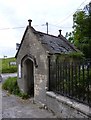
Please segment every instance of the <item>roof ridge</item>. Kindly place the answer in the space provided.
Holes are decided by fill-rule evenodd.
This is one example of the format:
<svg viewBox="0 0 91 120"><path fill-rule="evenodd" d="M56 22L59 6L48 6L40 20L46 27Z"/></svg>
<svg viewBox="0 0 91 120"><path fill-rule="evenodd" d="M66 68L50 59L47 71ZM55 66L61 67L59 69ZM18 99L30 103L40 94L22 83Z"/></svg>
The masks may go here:
<svg viewBox="0 0 91 120"><path fill-rule="evenodd" d="M37 34L38 33L50 36L58 38L60 38L60 37L50 34L45 33L40 31L35 31L37 30L33 31Z"/></svg>
<svg viewBox="0 0 91 120"><path fill-rule="evenodd" d="M63 35L60 35L60 36L55 36L55 35L48 34L43 32L45 32L37 31L37 30L35 30L36 29L31 26L32 27L28 26L26 28L25 32L24 33L18 50L15 56L17 58L18 53L20 49L23 42L25 36L28 29L31 29L33 33L39 36L40 35L40 37L42 37L42 35L46 36L46 37L49 36L49 38L46 38L46 39L50 39L51 38L51 41L54 38L56 42L60 40L65 42L67 45L70 46L70 48L74 50L77 51L77 49L75 48L76 47L69 42L69 41L67 41L67 39ZM57 52L58 53L58 52L62 52L55 49L56 52L55 53ZM59 39L56 41L56 39ZM52 44L54 44L53 42ZM52 38L52 37L54 37ZM44 38L45 39L45 38ZM49 40L50 41L50 40ZM52 45L51 45L52 46Z"/></svg>
<svg viewBox="0 0 91 120"><path fill-rule="evenodd" d="M53 37L58 38L62 40L68 44L69 45L71 45L69 46L76 50L75 46L70 43L69 44L69 40L68 42L67 40L63 35L57 36L45 33L38 31L35 30L35 32L39 33Z"/></svg>

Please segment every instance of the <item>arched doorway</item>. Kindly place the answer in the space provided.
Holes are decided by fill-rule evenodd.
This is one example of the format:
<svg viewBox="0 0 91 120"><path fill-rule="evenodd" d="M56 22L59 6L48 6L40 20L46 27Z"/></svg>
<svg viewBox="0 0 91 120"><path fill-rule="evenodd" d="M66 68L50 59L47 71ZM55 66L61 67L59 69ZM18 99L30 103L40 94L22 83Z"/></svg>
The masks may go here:
<svg viewBox="0 0 91 120"><path fill-rule="evenodd" d="M24 62L24 82L25 92L29 94L30 96L34 96L34 70L33 61L31 59L27 58Z"/></svg>

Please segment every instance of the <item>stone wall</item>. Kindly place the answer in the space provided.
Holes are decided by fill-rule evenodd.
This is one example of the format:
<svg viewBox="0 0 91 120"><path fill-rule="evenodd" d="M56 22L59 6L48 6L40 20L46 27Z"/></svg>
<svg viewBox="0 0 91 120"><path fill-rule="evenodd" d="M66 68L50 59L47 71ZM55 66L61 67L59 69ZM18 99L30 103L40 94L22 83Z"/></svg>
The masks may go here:
<svg viewBox="0 0 91 120"><path fill-rule="evenodd" d="M77 102L66 97L60 96L62 95L57 95L52 92L46 92L47 101L47 105L53 112L54 110L54 112L57 116L59 118L91 118L91 108L90 107Z"/></svg>
<svg viewBox="0 0 91 120"><path fill-rule="evenodd" d="M35 64L34 67L34 100L38 102L46 103L46 88L48 77L48 59L46 51L41 44L38 39L38 38L33 32L31 28L28 28L23 39L21 47L18 53L17 60L17 65L20 65L18 64L22 65L21 68L21 77L20 79L18 74L18 84L21 90L22 91L24 92L25 91L24 88L25 90L24 86L25 82L24 81L24 68L22 63L21 62L22 58L27 55L29 54L33 56L36 60L38 67L36 68Z"/></svg>

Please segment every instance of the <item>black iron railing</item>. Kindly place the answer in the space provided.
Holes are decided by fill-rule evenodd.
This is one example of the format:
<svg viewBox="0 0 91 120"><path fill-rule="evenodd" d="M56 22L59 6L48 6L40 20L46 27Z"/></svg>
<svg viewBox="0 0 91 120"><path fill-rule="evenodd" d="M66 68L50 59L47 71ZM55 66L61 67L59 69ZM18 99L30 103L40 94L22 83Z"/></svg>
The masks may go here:
<svg viewBox="0 0 91 120"><path fill-rule="evenodd" d="M89 105L90 107L91 105L91 61L87 61L71 62L62 62L59 60L58 59L54 60L50 59L49 62L49 90L51 91L55 91L53 92L58 93L65 96L69 97L78 101Z"/></svg>

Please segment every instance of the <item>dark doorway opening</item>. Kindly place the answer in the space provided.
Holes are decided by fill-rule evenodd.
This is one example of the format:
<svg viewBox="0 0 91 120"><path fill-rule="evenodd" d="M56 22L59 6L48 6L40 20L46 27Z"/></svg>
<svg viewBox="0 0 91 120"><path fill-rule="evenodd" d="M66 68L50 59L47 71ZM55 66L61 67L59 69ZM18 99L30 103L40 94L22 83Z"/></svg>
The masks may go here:
<svg viewBox="0 0 91 120"><path fill-rule="evenodd" d="M34 72L33 61L29 59L27 59L26 61L25 59L24 66L24 74L25 88L25 92L31 96L34 96Z"/></svg>

